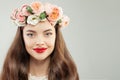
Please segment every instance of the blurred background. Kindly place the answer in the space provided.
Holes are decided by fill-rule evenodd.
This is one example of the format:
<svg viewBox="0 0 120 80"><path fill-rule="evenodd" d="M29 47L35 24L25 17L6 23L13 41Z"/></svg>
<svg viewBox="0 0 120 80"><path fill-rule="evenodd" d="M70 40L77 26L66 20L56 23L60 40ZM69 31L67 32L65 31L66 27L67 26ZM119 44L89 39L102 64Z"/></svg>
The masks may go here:
<svg viewBox="0 0 120 80"><path fill-rule="evenodd" d="M77 66L80 78L80 80L120 80L120 0L38 0L44 2L42 3L49 2L55 4L62 7L64 12L64 14L68 15L70 18L70 22L69 26L63 29L62 30L64 38L66 42L68 48ZM2 69L2 67L4 59L6 55L6 53L15 35L17 28L12 22L10 19L10 15L13 9L14 9L21 6L23 4L30 3L33 1L37 1L35 0L1 0L0 5L0 55L0 72Z"/></svg>

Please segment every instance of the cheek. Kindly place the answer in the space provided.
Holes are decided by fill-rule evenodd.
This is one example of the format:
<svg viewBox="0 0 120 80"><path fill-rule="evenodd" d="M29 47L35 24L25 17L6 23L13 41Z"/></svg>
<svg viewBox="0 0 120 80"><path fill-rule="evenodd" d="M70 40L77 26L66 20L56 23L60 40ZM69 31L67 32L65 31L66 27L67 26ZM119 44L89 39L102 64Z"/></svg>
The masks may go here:
<svg viewBox="0 0 120 80"><path fill-rule="evenodd" d="M53 41L49 41L48 44L49 46L54 47L55 42Z"/></svg>
<svg viewBox="0 0 120 80"><path fill-rule="evenodd" d="M46 41L47 45L53 47L54 47L55 43L55 38L56 37L52 38Z"/></svg>
<svg viewBox="0 0 120 80"><path fill-rule="evenodd" d="M54 47L55 45L55 39L52 39L48 41L50 45Z"/></svg>
<svg viewBox="0 0 120 80"><path fill-rule="evenodd" d="M25 36L24 41L26 49L28 49L32 47L33 43L33 40L32 42L29 38L28 40Z"/></svg>

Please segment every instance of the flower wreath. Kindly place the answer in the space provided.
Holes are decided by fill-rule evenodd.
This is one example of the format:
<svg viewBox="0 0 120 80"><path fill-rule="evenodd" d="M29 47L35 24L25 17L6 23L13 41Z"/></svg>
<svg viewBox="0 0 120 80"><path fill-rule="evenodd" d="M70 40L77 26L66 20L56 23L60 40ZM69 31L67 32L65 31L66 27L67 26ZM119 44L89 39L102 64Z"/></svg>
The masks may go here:
<svg viewBox="0 0 120 80"><path fill-rule="evenodd" d="M16 25L19 26L25 26L27 24L35 25L40 21L45 21L47 19L51 24L52 25L59 24L61 26L67 26L69 22L69 18L67 16L63 15L63 13L62 8L55 5L53 5L49 3L43 4L40 2L34 2L29 5L26 4L24 5L20 8L15 9L12 14L11 17L11 18Z"/></svg>

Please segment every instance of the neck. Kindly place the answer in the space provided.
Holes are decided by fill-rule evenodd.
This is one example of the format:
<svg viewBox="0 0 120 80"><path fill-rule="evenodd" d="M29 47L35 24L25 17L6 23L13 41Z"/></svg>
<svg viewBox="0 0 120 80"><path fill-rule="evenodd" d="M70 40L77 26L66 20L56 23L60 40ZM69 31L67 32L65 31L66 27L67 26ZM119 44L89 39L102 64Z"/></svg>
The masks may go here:
<svg viewBox="0 0 120 80"><path fill-rule="evenodd" d="M47 59L41 61L33 59L34 58L30 58L30 74L36 76L43 76L48 75L49 68L50 58L49 56Z"/></svg>

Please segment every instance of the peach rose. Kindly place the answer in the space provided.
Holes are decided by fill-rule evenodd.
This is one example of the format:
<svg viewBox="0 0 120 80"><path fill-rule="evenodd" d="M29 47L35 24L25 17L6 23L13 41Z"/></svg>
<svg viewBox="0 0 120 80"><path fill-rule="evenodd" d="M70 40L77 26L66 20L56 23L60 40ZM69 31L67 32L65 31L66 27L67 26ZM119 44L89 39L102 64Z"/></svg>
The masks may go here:
<svg viewBox="0 0 120 80"><path fill-rule="evenodd" d="M48 18L53 21L57 20L59 16L59 10L56 8L54 8L51 14L50 13Z"/></svg>
<svg viewBox="0 0 120 80"><path fill-rule="evenodd" d="M44 9L42 3L38 2L35 2L31 4L31 8L32 8L34 13L39 14L44 11Z"/></svg>
<svg viewBox="0 0 120 80"><path fill-rule="evenodd" d="M46 10L46 12L48 14L48 18L50 21L56 21L59 20L62 16L63 15L62 9L61 8L54 5L54 6L51 5L51 6L49 5L47 8L48 8L48 9ZM48 7L49 7L49 8ZM49 9L49 10L48 10Z"/></svg>
<svg viewBox="0 0 120 80"><path fill-rule="evenodd" d="M44 8L47 14L50 14L52 11L53 5L49 3L45 3Z"/></svg>

